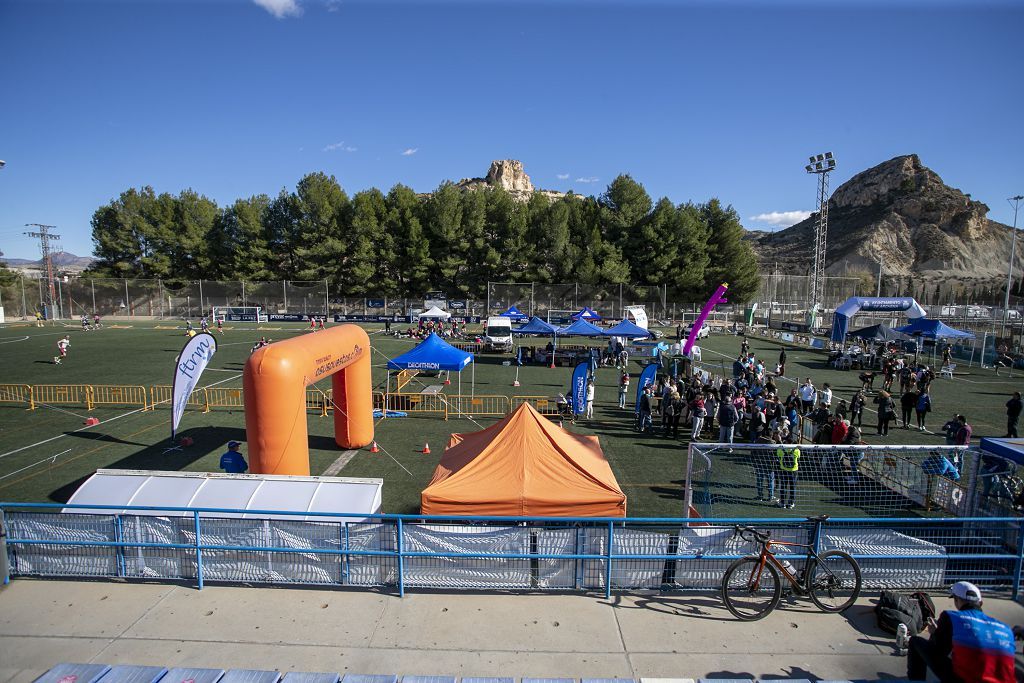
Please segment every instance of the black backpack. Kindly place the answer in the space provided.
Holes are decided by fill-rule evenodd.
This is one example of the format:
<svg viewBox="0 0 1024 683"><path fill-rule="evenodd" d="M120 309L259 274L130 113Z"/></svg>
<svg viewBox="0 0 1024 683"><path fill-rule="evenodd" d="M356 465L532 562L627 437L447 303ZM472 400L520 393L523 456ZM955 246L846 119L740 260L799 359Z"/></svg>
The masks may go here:
<svg viewBox="0 0 1024 683"><path fill-rule="evenodd" d="M934 604L929 596L922 592L906 594L888 590L883 590L875 608L877 623L880 629L896 635L899 624L906 624L909 635L916 635L922 631L928 618L935 616Z"/></svg>

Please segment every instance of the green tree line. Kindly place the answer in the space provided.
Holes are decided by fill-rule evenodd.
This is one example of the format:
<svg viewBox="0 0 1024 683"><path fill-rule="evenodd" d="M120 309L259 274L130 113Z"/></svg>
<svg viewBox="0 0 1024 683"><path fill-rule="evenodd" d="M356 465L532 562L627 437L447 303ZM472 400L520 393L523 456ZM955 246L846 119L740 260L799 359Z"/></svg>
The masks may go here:
<svg viewBox="0 0 1024 683"><path fill-rule="evenodd" d="M729 281L731 301L746 302L760 285L756 260L735 210L717 200L676 205L665 197L654 203L642 185L627 175L618 176L600 197L572 195L553 201L538 193L520 203L500 187L467 192L448 182L429 195L418 195L405 185L395 185L387 194L372 188L349 197L333 176L318 172L304 176L293 191L282 190L275 198L259 194L223 207L193 190L158 194L152 188L130 189L95 211L91 222L96 262L89 272L94 276L180 280L330 280L333 291L352 296L419 296L429 290L443 290L451 296L484 297L488 281L509 282L667 285L669 295L679 301L703 301L720 282Z"/></svg>

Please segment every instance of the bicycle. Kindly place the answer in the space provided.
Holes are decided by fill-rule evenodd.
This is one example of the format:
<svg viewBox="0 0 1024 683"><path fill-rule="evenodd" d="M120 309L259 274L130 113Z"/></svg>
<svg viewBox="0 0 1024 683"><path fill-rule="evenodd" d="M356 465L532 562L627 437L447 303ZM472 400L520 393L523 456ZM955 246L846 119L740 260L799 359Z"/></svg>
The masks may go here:
<svg viewBox="0 0 1024 683"><path fill-rule="evenodd" d="M760 543L760 553L736 560L727 568L722 581L722 598L729 611L740 620L752 621L764 618L776 608L781 600L783 586L780 580L780 573L791 585L794 594L808 597L822 612L839 613L852 606L860 594L862 579L859 564L849 553L834 549L817 554L812 545L772 540L769 533L758 532L755 528L736 525L732 537ZM778 560L772 549L772 545L804 548L807 552L806 568L798 574L790 563ZM819 523L826 520L827 516L807 519Z"/></svg>

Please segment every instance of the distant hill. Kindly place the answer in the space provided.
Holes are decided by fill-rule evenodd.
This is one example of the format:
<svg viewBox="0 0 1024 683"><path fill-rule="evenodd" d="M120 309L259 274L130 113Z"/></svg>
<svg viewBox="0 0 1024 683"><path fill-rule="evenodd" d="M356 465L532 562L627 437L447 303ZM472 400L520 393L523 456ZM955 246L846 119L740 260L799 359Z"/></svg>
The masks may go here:
<svg viewBox="0 0 1024 683"><path fill-rule="evenodd" d="M63 270L72 270L79 271L87 268L96 260L91 257L81 257L69 252L58 252L53 254L52 259L54 266ZM7 263L9 267L17 269L43 269L43 263L41 259L34 261L26 259L8 258L0 257L0 259Z"/></svg>
<svg viewBox="0 0 1024 683"><path fill-rule="evenodd" d="M989 207L957 189L947 186L937 174L925 166L916 154L897 157L857 174L834 191L829 201L826 272L835 276L856 271L877 273L880 258L884 259L883 271L886 276L912 276L917 282L970 283L1005 286L1012 236L1010 227L987 218ZM815 212L808 219L779 232L750 232L747 237L756 251L763 272L773 271L778 263L779 272L806 274L812 261L814 229L818 216ZM1020 278L1024 264L1024 246L1023 242L1016 251L1015 271Z"/></svg>

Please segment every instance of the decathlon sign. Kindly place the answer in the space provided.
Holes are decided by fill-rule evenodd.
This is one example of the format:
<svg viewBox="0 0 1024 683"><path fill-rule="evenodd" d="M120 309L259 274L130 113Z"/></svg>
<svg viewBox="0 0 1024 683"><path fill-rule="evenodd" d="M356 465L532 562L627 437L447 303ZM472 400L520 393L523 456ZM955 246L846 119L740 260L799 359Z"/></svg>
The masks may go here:
<svg viewBox="0 0 1024 683"><path fill-rule="evenodd" d="M191 394L217 349L216 339L210 333L199 333L188 340L178 357L175 368L172 392L172 439L173 439Z"/></svg>

